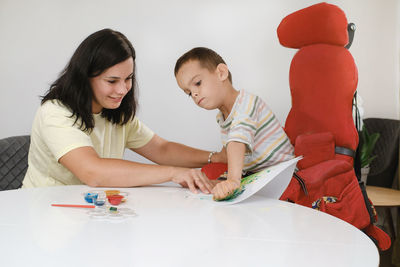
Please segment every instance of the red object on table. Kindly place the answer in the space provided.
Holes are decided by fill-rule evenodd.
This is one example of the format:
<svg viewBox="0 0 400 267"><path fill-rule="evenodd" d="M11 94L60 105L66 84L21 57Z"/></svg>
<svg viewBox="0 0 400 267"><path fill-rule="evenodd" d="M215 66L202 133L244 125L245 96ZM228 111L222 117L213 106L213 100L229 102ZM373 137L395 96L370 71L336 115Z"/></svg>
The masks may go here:
<svg viewBox="0 0 400 267"><path fill-rule="evenodd" d="M206 174L207 177L211 180L215 180L219 178L221 176L228 170L227 165L228 164L222 163L209 163L202 167L201 171Z"/></svg>
<svg viewBox="0 0 400 267"><path fill-rule="evenodd" d="M124 197L125 196L119 195L109 195L111 196L107 196L109 203L113 205L119 205Z"/></svg>

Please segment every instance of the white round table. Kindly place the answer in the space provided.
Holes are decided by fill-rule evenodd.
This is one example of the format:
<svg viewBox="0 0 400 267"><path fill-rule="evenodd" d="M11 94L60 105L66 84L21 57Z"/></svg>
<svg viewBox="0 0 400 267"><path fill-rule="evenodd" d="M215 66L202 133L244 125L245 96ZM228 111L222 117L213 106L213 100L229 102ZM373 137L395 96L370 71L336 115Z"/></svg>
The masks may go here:
<svg viewBox="0 0 400 267"><path fill-rule="evenodd" d="M89 209L52 207L51 203L85 204L82 193L95 189L85 186L64 186L58 187L13 190L0 192L0 242L1 266L108 266L230 266L305 266L309 267L348 266L377 267L379 263L379 255L376 247L369 237L353 226L330 215L300 206L255 195L241 203L229 206L218 206L211 201L198 196L194 196L186 189L177 187L155 186L119 189L129 193L127 201L119 206L132 208L138 216L117 221L92 219L88 214Z"/></svg>

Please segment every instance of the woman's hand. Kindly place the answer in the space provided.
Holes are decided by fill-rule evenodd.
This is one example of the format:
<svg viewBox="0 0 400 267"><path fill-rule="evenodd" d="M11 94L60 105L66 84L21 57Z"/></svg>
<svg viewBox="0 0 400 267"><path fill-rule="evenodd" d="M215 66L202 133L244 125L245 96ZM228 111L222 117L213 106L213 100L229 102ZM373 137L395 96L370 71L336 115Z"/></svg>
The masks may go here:
<svg viewBox="0 0 400 267"><path fill-rule="evenodd" d="M234 190L238 189L240 186L240 180L234 179L228 179L228 180L221 182L217 184L216 185L212 191L214 200L219 200L223 199L227 197L234 192Z"/></svg>
<svg viewBox="0 0 400 267"><path fill-rule="evenodd" d="M177 173L172 177L172 181L179 184L184 187L189 188L191 192L196 193L198 193L197 188L199 188L202 192L206 194L210 194L213 188L213 184L201 170L199 169L175 168L177 169Z"/></svg>

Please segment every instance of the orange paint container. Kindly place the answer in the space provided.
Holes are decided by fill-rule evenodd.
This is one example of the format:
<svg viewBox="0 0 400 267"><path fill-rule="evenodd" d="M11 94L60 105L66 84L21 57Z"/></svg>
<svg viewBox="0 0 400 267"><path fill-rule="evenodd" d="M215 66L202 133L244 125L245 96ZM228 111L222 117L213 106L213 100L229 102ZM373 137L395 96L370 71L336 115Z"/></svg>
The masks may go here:
<svg viewBox="0 0 400 267"><path fill-rule="evenodd" d="M112 195L116 195L120 194L120 191L118 190L106 190L105 192L107 196L107 197Z"/></svg>

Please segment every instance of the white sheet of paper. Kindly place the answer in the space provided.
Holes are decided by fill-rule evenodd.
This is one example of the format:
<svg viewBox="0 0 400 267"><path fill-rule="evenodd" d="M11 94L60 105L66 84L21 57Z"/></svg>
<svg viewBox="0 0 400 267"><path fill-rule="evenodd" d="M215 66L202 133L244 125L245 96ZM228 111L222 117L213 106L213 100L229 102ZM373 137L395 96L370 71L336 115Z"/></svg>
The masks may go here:
<svg viewBox="0 0 400 267"><path fill-rule="evenodd" d="M280 163L269 167L255 174L251 175L252 178L250 183L244 185L244 191L239 195L235 198L229 200L217 201L212 201L212 195L198 194L197 193L197 197L204 199L209 199L217 205L229 205L233 204L238 203L248 198L257 193L258 194L269 198L278 199L282 194L287 187L292 177L297 163L302 157L298 157L291 160Z"/></svg>

